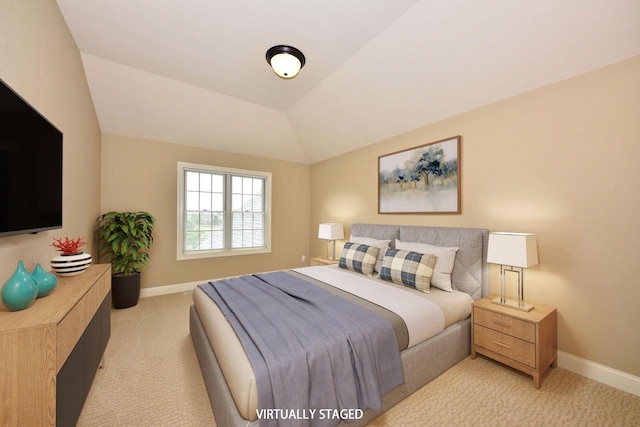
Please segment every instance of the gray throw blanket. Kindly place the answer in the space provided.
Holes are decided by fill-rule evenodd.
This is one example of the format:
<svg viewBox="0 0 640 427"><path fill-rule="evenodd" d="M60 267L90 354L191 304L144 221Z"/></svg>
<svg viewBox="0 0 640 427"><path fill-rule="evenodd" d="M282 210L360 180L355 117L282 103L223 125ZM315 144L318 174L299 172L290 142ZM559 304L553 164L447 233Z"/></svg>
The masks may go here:
<svg viewBox="0 0 640 427"><path fill-rule="evenodd" d="M381 396L404 382L397 341L391 324L381 316L358 305L285 272L275 272L211 282L200 286L218 305L238 335L255 372L261 426L335 426L341 420L335 418L336 410L356 409L381 409Z"/></svg>

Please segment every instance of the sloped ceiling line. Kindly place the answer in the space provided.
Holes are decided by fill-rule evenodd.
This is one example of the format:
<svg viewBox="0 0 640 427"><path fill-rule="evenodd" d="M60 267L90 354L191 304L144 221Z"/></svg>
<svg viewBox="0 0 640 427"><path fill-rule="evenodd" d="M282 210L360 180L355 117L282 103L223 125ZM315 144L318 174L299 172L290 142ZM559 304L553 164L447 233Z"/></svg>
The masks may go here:
<svg viewBox="0 0 640 427"><path fill-rule="evenodd" d="M296 0L227 2L223 1L89 0L57 0L81 53L96 111L103 132L304 163L314 163L506 98L640 54L640 3L636 0L546 0L506 2L499 0L476 2L464 0L366 0L302 2ZM297 78L285 81L274 76L263 56L270 46L284 43L299 47L309 60Z"/></svg>

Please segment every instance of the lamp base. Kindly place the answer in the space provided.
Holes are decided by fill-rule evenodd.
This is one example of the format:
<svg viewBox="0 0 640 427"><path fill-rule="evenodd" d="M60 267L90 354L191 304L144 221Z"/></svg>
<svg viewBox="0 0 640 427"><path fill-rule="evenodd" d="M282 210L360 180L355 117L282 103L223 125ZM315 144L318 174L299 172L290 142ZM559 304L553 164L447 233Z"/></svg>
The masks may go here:
<svg viewBox="0 0 640 427"><path fill-rule="evenodd" d="M528 312L534 309L534 306L523 301L522 302L515 300L499 297L492 300L492 304L493 303L505 306L516 309L522 311Z"/></svg>
<svg viewBox="0 0 640 427"><path fill-rule="evenodd" d="M336 260L335 253L335 240L327 240L327 254L326 259L332 260ZM330 250L330 246L331 248L331 253Z"/></svg>

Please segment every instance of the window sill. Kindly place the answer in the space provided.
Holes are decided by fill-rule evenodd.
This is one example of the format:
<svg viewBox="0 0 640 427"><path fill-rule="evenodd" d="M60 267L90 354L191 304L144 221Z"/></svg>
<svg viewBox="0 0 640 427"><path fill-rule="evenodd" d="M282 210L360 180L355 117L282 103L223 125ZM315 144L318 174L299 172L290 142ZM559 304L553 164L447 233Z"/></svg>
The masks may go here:
<svg viewBox="0 0 640 427"><path fill-rule="evenodd" d="M185 252L178 253L176 258L178 261L200 259L224 257L235 256L254 255L258 254L271 253L270 247L265 248L233 249L202 251L183 253Z"/></svg>

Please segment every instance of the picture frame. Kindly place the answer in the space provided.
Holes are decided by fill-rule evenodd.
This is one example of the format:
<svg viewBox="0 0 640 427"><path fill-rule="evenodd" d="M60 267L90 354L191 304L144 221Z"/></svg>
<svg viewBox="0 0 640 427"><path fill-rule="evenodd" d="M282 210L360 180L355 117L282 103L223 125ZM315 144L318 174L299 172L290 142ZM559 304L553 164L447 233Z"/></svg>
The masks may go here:
<svg viewBox="0 0 640 427"><path fill-rule="evenodd" d="M452 137L388 154L378 157L378 214L461 214L461 135Z"/></svg>

